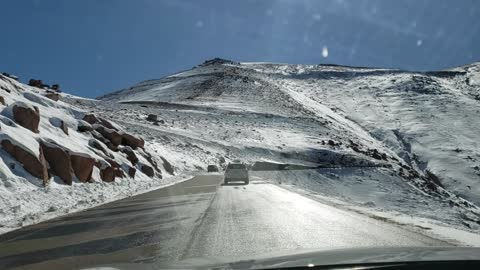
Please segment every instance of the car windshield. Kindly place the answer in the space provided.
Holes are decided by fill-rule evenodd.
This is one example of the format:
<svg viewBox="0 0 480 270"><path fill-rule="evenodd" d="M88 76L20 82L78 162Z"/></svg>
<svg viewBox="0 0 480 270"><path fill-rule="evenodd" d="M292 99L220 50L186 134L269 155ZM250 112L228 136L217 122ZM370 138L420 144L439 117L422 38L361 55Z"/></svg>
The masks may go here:
<svg viewBox="0 0 480 270"><path fill-rule="evenodd" d="M25 0L1 2L0 14L0 269L121 269L248 268L332 265L361 262L469 259L480 259L480 199L480 1L468 0L136 0Z"/></svg>

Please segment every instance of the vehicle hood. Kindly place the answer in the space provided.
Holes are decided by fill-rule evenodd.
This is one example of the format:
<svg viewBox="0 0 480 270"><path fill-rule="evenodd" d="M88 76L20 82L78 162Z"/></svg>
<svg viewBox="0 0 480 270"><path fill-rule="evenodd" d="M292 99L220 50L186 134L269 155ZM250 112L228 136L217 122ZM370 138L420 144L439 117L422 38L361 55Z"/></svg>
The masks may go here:
<svg viewBox="0 0 480 270"><path fill-rule="evenodd" d="M196 258L173 263L154 262L134 264L124 264L106 265L84 269L195 269L250 269L281 268L305 266L322 266L333 265L405 262L434 261L471 260L479 260L480 256L480 248L456 247L438 247L433 248L415 247L397 247L387 248L383 247L381 248L331 249L327 250L304 251L296 253L280 254L270 255L253 258Z"/></svg>

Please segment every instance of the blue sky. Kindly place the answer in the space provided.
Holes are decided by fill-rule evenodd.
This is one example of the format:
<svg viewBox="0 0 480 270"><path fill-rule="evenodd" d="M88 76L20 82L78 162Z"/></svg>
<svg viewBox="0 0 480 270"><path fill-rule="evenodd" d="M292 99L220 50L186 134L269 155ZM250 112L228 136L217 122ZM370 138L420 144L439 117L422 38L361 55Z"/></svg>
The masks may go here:
<svg viewBox="0 0 480 270"><path fill-rule="evenodd" d="M240 61L262 61L315 64L320 63L330 63L350 65L400 68L414 70L435 70L480 61L480 1L470 0L409 0L405 1L391 0L354 1L340 0L331 1L311 0L235 0L190 0L83 0L75 1L53 0L8 0L1 3L0 30L0 70L18 75L24 81L33 78L43 79L47 83L60 83L64 91L82 96L93 97L130 86L143 80L161 77L196 65L209 58L219 57Z"/></svg>

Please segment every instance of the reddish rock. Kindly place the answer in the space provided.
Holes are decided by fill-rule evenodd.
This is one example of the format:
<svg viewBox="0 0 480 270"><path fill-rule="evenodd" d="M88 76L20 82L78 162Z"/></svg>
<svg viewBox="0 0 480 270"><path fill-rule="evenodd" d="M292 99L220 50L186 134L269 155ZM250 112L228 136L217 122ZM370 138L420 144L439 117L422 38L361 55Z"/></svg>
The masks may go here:
<svg viewBox="0 0 480 270"><path fill-rule="evenodd" d="M40 120L40 114L37 106L32 109L32 108L23 104L18 103L14 103L12 111L14 120L20 125L32 131L32 132L39 133L38 128Z"/></svg>
<svg viewBox="0 0 480 270"><path fill-rule="evenodd" d="M65 149L60 146L50 142L41 141L40 144L43 151L45 157L53 173L54 174L61 178L64 183L68 185L72 185L73 171L73 167L72 169L70 154Z"/></svg>
<svg viewBox="0 0 480 270"><path fill-rule="evenodd" d="M98 117L94 114L86 114L83 118L83 120L93 125L94 124L100 124L106 127L107 128L115 130L119 130L117 128L112 125L109 121L101 117Z"/></svg>
<svg viewBox="0 0 480 270"><path fill-rule="evenodd" d="M93 128L105 138L109 140L113 145L117 146L121 144L123 139L121 135L116 131L112 129L110 129L98 124L94 124L96 125L93 125Z"/></svg>
<svg viewBox="0 0 480 270"><path fill-rule="evenodd" d="M118 164L115 160L111 159L106 159L106 160L110 165L111 166L115 168L119 168L121 167L119 163Z"/></svg>
<svg viewBox="0 0 480 270"><path fill-rule="evenodd" d="M141 167L141 171L145 174L150 177L153 177L155 175L154 172L153 168L151 166L144 164Z"/></svg>
<svg viewBox="0 0 480 270"><path fill-rule="evenodd" d="M131 147L127 146L119 150L127 155L127 159L131 162L134 167L139 160L135 153L132 149Z"/></svg>
<svg viewBox="0 0 480 270"><path fill-rule="evenodd" d="M100 123L99 119L97 118L95 114L86 114L83 118L82 120L88 122L86 123L93 124Z"/></svg>
<svg viewBox="0 0 480 270"><path fill-rule="evenodd" d="M115 168L110 166L108 166L105 168L100 170L100 176L102 180L102 181L107 182L113 182L115 179L116 174L115 172Z"/></svg>
<svg viewBox="0 0 480 270"><path fill-rule="evenodd" d="M93 147L95 149L99 150L107 157L112 157L112 156L106 149L103 145L103 144L98 141L99 140L94 139L90 139L89 142L89 146Z"/></svg>
<svg viewBox="0 0 480 270"><path fill-rule="evenodd" d="M2 105L6 105L5 101L3 96L0 96L0 102Z"/></svg>
<svg viewBox="0 0 480 270"><path fill-rule="evenodd" d="M45 96L46 97L54 101L58 101L60 99L60 95L58 93L54 93L48 92L50 93L46 93Z"/></svg>
<svg viewBox="0 0 480 270"><path fill-rule="evenodd" d="M111 143L112 142L101 135L101 134L94 130L92 132L93 137L98 140L102 142L111 150L117 152L118 150L118 146Z"/></svg>
<svg viewBox="0 0 480 270"><path fill-rule="evenodd" d="M20 163L21 163L24 169L33 176L39 178L43 181L44 186L48 184L49 178L47 167L47 163L44 156L41 146L38 151L40 152L39 157L37 157L29 152L18 146L13 144L7 139L1 141L1 144L4 150L8 153Z"/></svg>
<svg viewBox="0 0 480 270"><path fill-rule="evenodd" d="M95 159L84 154L71 153L71 164L74 172L78 179L82 182L86 182L91 180L93 169L94 164L95 166Z"/></svg>
<svg viewBox="0 0 480 270"><path fill-rule="evenodd" d="M136 149L138 147L144 148L144 140L138 137L137 137L125 132L122 132L121 135L122 139L121 142L124 146L125 145L132 147L134 149Z"/></svg>
<svg viewBox="0 0 480 270"><path fill-rule="evenodd" d="M128 170L128 175L132 178L134 178L136 173L136 169L133 167L129 167Z"/></svg>
<svg viewBox="0 0 480 270"><path fill-rule="evenodd" d="M115 171L115 176L120 178L124 178L125 176L125 175L124 171L120 168L116 168Z"/></svg>

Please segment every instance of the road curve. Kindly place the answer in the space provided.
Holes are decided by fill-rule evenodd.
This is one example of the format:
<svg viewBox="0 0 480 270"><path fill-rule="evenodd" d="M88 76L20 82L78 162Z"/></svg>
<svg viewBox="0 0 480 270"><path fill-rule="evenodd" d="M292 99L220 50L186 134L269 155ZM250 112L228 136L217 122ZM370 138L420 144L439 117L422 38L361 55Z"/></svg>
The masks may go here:
<svg viewBox="0 0 480 270"><path fill-rule="evenodd" d="M384 246L445 246L447 243L364 216L328 206L272 184L261 181L252 181L250 185L221 185L222 176L217 175L197 176L179 184L115 202L11 232L0 236L0 269L74 269L116 263L135 262L162 263L200 257L227 257L233 260L239 257L257 256L265 253L306 249L343 247Z"/></svg>

